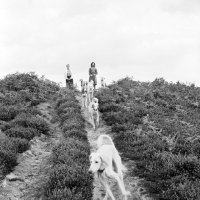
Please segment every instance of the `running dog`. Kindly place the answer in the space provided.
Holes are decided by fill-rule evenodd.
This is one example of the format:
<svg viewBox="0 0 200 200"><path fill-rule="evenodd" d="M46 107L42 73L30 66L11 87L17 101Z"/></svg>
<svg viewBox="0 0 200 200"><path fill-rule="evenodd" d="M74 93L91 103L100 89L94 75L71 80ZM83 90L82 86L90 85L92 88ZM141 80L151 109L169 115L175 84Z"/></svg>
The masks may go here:
<svg viewBox="0 0 200 200"><path fill-rule="evenodd" d="M84 81L81 79L80 78L81 86L82 100L82 107L85 108L83 107L87 108L88 104L87 102L88 102L87 98L88 100L87 89L86 85L85 81Z"/></svg>
<svg viewBox="0 0 200 200"><path fill-rule="evenodd" d="M98 106L99 108L98 100L97 98L93 98L93 99L90 103L88 107L89 117L89 119L93 127L93 129L97 129L96 128L99 124L99 117Z"/></svg>
<svg viewBox="0 0 200 200"><path fill-rule="evenodd" d="M90 156L90 160L91 166L90 164L89 172L94 174L95 173L97 174L101 184L105 187L106 193L106 194L103 200L107 200L108 196L110 196L112 200L116 200L115 199L111 190L110 189L108 184L106 180L106 177L113 178L117 180L118 184L123 196L124 196L124 200L127 200L127 196L132 194L130 192L125 190L125 188L123 178L123 171L127 171L124 165L122 164L121 159L117 150L112 140L108 135L104 134L103 134L101 135L100 135L97 141L97 151L96 153L92 152Z"/></svg>

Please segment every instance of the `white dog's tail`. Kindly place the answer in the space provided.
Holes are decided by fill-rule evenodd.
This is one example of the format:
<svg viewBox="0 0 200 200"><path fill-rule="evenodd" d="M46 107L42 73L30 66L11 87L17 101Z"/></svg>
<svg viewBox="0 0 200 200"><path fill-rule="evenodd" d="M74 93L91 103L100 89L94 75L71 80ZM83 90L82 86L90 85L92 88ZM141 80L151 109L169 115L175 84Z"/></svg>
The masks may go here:
<svg viewBox="0 0 200 200"><path fill-rule="evenodd" d="M107 134L103 134L101 135L100 135L97 141L97 148L99 148L103 145L108 144L106 145L111 145L115 146L110 136L106 135Z"/></svg>

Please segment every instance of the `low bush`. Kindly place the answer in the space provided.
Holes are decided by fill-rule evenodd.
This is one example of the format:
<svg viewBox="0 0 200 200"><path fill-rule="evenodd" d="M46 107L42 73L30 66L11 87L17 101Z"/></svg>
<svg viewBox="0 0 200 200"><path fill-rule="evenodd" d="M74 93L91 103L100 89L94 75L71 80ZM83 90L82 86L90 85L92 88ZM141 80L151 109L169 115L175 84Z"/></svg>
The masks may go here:
<svg viewBox="0 0 200 200"><path fill-rule="evenodd" d="M22 153L30 148L30 144L29 144L28 140L19 138L13 138L5 137L3 140L1 137L0 146L0 168L1 172L0 176L3 176L12 171L17 164L17 153Z"/></svg>
<svg viewBox="0 0 200 200"><path fill-rule="evenodd" d="M110 103L106 103L101 106L100 107L99 111L102 112L112 112L110 111L116 112L120 111L122 109L119 104L117 104L112 102Z"/></svg>
<svg viewBox="0 0 200 200"><path fill-rule="evenodd" d="M58 165L55 170L50 173L50 177L51 177L46 187L48 188L45 193L46 199L55 199L53 200L59 199L78 200L85 199L89 200L92 199L93 195L91 191L92 186L91 184L92 180L93 180L91 176L88 176L88 174L86 170L81 166L71 167L68 165ZM73 161L69 162L73 164Z"/></svg>
<svg viewBox="0 0 200 200"><path fill-rule="evenodd" d="M23 114L19 114L12 122L11 120L10 126L12 127L19 126L27 128L32 128L36 129L41 133L47 135L49 134L49 129L50 131L49 125L42 117L29 115L30 114L21 113Z"/></svg>
<svg viewBox="0 0 200 200"><path fill-rule="evenodd" d="M26 127L14 126L16 127L13 127L9 129L6 130L5 133L7 136L12 137L16 137L23 138L29 140L33 139L32 138L36 136L40 136L41 135L41 131L40 133L37 129L34 128Z"/></svg>
<svg viewBox="0 0 200 200"><path fill-rule="evenodd" d="M48 200L51 199L58 200L63 199L76 200L80 200L84 199L91 200L93 195L92 193L93 185L93 177L88 173L90 148L87 136L87 132L85 130L85 121L81 114L81 108L75 98L75 92L72 90L62 90L62 93L56 103L55 110L59 117L56 119L59 121L62 128L62 134L63 136L62 141L55 146L52 151L51 162L52 167L49 173L49 177L48 181L45 186L44 199Z"/></svg>
<svg viewBox="0 0 200 200"><path fill-rule="evenodd" d="M60 116L60 124L63 125L65 121L71 118L74 118L82 120L82 117L80 117L80 113L75 111L74 112L70 112L64 113L61 115Z"/></svg>
<svg viewBox="0 0 200 200"><path fill-rule="evenodd" d="M41 133L45 134L49 134L49 124L41 117L42 113L35 106L42 102L52 98L53 95L58 92L60 88L57 84L48 80L43 77L39 77L33 73L17 73L13 74L9 74L4 78L0 80L0 132L3 131L2 137L0 141L0 177L12 171L17 164L17 153L22 153L30 147L29 140L36 136L40 135Z"/></svg>
<svg viewBox="0 0 200 200"><path fill-rule="evenodd" d="M74 119L75 120L68 119L67 121L66 119L63 125L62 131L65 132L69 130L75 129L82 130L86 127L85 126L84 122L80 121L82 120Z"/></svg>
<svg viewBox="0 0 200 200"><path fill-rule="evenodd" d="M115 133L114 142L118 150L129 160L134 160L135 167L130 169L130 174L137 176L143 179L142 184L146 189L147 193L154 199L165 200L188 200L199 199L200 193L199 184L200 178L199 174L200 164L200 142L199 138L200 124L199 102L200 100L200 88L193 85L186 85L179 82L175 83L168 83L163 79L157 79L151 83L136 82L129 78L126 78L109 85L107 90L103 92L100 90L95 94L99 98L100 108L103 118L107 124L111 126L111 130ZM170 150L170 144L164 140L164 137L173 136L177 134L178 138ZM126 108L122 110L116 108L121 106ZM126 102L119 97L126 97Z"/></svg>
<svg viewBox="0 0 200 200"><path fill-rule="evenodd" d="M15 118L19 111L19 110L20 109L15 106L1 106L0 109L0 120L7 121L9 121Z"/></svg>
<svg viewBox="0 0 200 200"><path fill-rule="evenodd" d="M27 139L15 138L10 138L9 140L13 143L16 148L16 152L18 153L22 153L26 151L30 148L30 144L28 140Z"/></svg>
<svg viewBox="0 0 200 200"><path fill-rule="evenodd" d="M72 138L70 137L75 138L76 138L82 141L87 141L88 140L87 136L87 132L83 130L81 131L77 129L73 129L63 132L63 136L66 138Z"/></svg>
<svg viewBox="0 0 200 200"><path fill-rule="evenodd" d="M1 171L1 175L4 175L12 171L17 164L18 164L17 161L17 154L5 148L6 149L0 149L0 155Z"/></svg>
<svg viewBox="0 0 200 200"><path fill-rule="evenodd" d="M74 97L70 95L70 96L65 97L61 97L57 100L55 105L55 109L58 109L61 105L62 104L69 102L75 102L76 104L77 105L74 104L72 104L76 106L75 107L79 106L78 105L77 106L78 102L75 98L74 100ZM65 107L68 107L69 103L68 105L67 103Z"/></svg>

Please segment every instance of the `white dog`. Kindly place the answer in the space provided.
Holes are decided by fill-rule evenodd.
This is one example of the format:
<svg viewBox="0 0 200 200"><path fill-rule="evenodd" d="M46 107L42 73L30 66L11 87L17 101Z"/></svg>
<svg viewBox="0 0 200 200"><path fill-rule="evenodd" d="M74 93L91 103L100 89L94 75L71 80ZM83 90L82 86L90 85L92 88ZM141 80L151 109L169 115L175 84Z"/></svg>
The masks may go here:
<svg viewBox="0 0 200 200"><path fill-rule="evenodd" d="M88 84L88 94L89 104L91 102L94 96L94 83L92 79Z"/></svg>
<svg viewBox="0 0 200 200"><path fill-rule="evenodd" d="M98 106L99 108L98 100L97 98L93 98L93 99L90 103L88 107L89 117L91 123L94 129L96 129L96 128L99 124L99 119Z"/></svg>
<svg viewBox="0 0 200 200"><path fill-rule="evenodd" d="M80 78L81 86L82 100L82 107L85 108L83 107L87 108L88 104L87 106L88 102L87 104L88 101L86 100L88 99L87 95L88 97L87 92L86 82L81 79Z"/></svg>
<svg viewBox="0 0 200 200"><path fill-rule="evenodd" d="M103 77L101 77L101 87L104 88L106 87L105 78Z"/></svg>
<svg viewBox="0 0 200 200"><path fill-rule="evenodd" d="M90 164L89 172L93 173L97 173L101 184L105 187L106 193L104 200L107 200L108 196L110 196L112 200L116 200L115 199L112 193L106 180L106 176L117 180L119 187L123 195L125 200L127 200L127 196L132 194L130 192L125 190L125 188L123 178L123 171L126 171L126 169L122 163L121 158L112 140L108 135L104 134L102 136L101 134L97 141L97 147L98 149L96 153L91 153L90 157L90 161L91 165Z"/></svg>

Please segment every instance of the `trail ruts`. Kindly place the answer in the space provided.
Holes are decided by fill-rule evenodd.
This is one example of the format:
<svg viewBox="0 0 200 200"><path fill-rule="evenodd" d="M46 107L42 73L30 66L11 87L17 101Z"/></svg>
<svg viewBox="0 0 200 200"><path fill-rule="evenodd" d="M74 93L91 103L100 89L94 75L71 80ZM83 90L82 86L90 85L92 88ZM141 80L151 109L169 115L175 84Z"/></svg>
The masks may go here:
<svg viewBox="0 0 200 200"><path fill-rule="evenodd" d="M38 108L42 113L46 120L50 125L50 135L48 136L43 135L40 137L36 137L31 140L31 148L27 151L21 154L19 154L18 161L19 164L17 165L11 175L15 175L19 178L14 181L10 181L6 178L1 182L0 193L0 200L37 200L42 199L43 185L48 178L45 172L49 168L48 161L50 155L52 147L59 141L59 129L58 124L54 123L54 124L50 123L51 117L52 119L53 110L51 102L46 102L39 105L38 104Z"/></svg>

